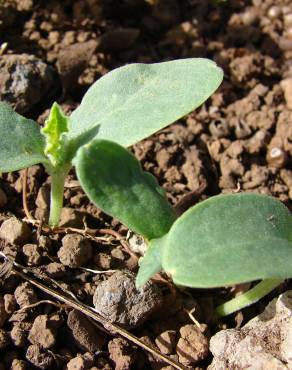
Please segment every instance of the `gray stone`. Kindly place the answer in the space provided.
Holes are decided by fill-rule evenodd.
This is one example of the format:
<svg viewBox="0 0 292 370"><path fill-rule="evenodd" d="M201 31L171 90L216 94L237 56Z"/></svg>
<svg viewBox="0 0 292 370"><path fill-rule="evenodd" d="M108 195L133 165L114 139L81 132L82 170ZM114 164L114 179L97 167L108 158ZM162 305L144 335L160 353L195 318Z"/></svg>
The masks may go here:
<svg viewBox="0 0 292 370"><path fill-rule="evenodd" d="M149 282L139 289L136 289L135 284L135 274L128 271L117 271L107 280L98 285L94 295L93 301L96 311L111 322L119 324L126 328L133 328L139 326L146 320L148 316L161 307L163 301L162 294L159 288L151 282Z"/></svg>
<svg viewBox="0 0 292 370"><path fill-rule="evenodd" d="M266 308L264 312L253 319L240 329L229 329L221 331L211 338L210 345L210 349L214 357L212 364L208 368L208 370L226 370L227 368L241 370L245 369L260 370L286 370L292 368L292 291L288 291L271 302Z"/></svg>
<svg viewBox="0 0 292 370"><path fill-rule="evenodd" d="M53 68L49 66L33 55L23 54L12 54L1 56L0 65L0 99L9 103L18 113L23 113L29 110L43 98L47 97L49 91L56 87L56 80Z"/></svg>

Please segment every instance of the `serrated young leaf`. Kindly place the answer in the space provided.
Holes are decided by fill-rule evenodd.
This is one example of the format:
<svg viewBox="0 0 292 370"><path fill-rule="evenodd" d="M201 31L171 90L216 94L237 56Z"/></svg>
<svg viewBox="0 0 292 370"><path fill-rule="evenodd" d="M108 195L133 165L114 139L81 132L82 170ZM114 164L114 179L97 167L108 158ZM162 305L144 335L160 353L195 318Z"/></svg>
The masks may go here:
<svg viewBox="0 0 292 370"><path fill-rule="evenodd" d="M172 226L164 241L162 253L162 265L164 270L171 274L173 281L177 284L192 287L216 287L241 283L261 279L287 278L292 276L292 218L288 209L280 202L271 197L249 193L216 196L200 203L181 216Z"/></svg>
<svg viewBox="0 0 292 370"><path fill-rule="evenodd" d="M98 138L114 141L126 147L132 145L177 120L202 104L219 86L223 78L223 72L214 62L201 58L185 59L153 64L132 64L116 69L99 79L86 93L80 105L71 115L71 125L69 137L76 137L96 125L100 125Z"/></svg>
<svg viewBox="0 0 292 370"><path fill-rule="evenodd" d="M3 102L0 102L0 135L1 139L0 144L0 172L8 172L18 170L39 163L46 163L47 159L44 154L44 148L45 142L40 132L40 127L35 121L27 119L17 113L7 104Z"/></svg>
<svg viewBox="0 0 292 370"><path fill-rule="evenodd" d="M95 139L88 144L80 148L74 161L76 168L76 173L81 185L92 202L98 207L108 214L116 218L132 230L148 239L159 238L168 231L175 219L175 214L173 209L170 205L154 177L143 171L140 164L134 156L121 146L113 142Z"/></svg>
<svg viewBox="0 0 292 370"><path fill-rule="evenodd" d="M64 134L68 133L69 127L69 117L66 117L62 110L60 106L55 102L52 106L49 116L45 123L45 126L41 129L41 133L45 136L46 142L45 149L45 153L50 160L54 167L58 165L58 164L63 162L64 158L64 148L65 138Z"/></svg>

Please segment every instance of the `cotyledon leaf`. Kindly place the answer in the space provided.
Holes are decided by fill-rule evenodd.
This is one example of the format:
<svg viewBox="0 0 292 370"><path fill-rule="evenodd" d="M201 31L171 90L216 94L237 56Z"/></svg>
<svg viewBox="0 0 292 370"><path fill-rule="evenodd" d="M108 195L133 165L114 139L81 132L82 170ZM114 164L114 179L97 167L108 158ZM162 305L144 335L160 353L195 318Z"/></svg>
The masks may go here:
<svg viewBox="0 0 292 370"><path fill-rule="evenodd" d="M105 140L95 139L79 149L76 157L73 162L76 167L76 172L81 185L93 203L100 208L106 213L118 219L132 230L148 239L158 238L167 233L175 219L175 214L173 209L168 202L163 191L159 186L154 177L150 174L143 171L137 159L123 147L116 143Z"/></svg>
<svg viewBox="0 0 292 370"><path fill-rule="evenodd" d="M165 270L171 274L175 283L188 286L199 287L212 287L235 284L260 279L292 277L292 218L288 209L280 202L270 197L248 193L243 194L223 195L214 197L197 205L180 217L171 229L168 235L166 244L163 250L162 265Z"/></svg>
<svg viewBox="0 0 292 370"><path fill-rule="evenodd" d="M215 287L235 284L260 279L283 278L292 277L292 218L288 209L280 202L271 197L248 193L215 196L194 206L179 218L175 222L166 236L160 240L161 258L162 268L171 275L175 284L193 287ZM139 278L139 286L147 281ZM142 277L147 274L138 271ZM140 269L143 268L143 259Z"/></svg>
<svg viewBox="0 0 292 370"><path fill-rule="evenodd" d="M89 88L80 105L71 115L71 124L69 137L75 137L94 126L98 124L100 126L98 134L99 138L111 140L127 147L152 134L182 117L202 104L219 86L223 78L223 72L214 62L203 58L190 58L153 64L130 64L112 71L101 78Z"/></svg>
<svg viewBox="0 0 292 370"><path fill-rule="evenodd" d="M44 154L45 141L40 132L40 127L35 121L27 119L17 113L7 104L3 102L0 102L0 170L2 172L6 172L18 170L39 163L45 163L47 159Z"/></svg>

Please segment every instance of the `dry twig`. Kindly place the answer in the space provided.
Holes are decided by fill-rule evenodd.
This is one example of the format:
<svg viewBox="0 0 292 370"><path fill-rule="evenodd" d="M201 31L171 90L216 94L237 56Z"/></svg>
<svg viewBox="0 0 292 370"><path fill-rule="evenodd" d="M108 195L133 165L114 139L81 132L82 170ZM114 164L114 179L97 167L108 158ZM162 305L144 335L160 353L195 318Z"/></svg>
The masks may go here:
<svg viewBox="0 0 292 370"><path fill-rule="evenodd" d="M121 327L108 321L102 316L96 312L93 308L86 305L71 296L67 296L63 293L59 292L53 288L49 287L38 281L36 277L30 276L27 268L13 261L2 252L0 252L0 255L11 262L13 262L14 267L13 269L14 273L49 295L71 307L76 309L84 314L90 318L102 324L105 328L109 328L109 330L118 334L145 350L151 354L157 357L166 363L172 366L176 369L181 370L185 370L185 367L179 364L170 358L166 356L161 353L156 349L146 344L138 338Z"/></svg>

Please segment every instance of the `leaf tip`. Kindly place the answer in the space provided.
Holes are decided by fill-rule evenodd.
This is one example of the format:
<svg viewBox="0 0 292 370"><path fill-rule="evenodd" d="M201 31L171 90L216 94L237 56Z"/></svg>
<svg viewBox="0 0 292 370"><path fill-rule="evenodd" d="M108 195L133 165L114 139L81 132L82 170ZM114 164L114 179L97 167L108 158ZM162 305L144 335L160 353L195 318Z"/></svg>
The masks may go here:
<svg viewBox="0 0 292 370"><path fill-rule="evenodd" d="M140 289L150 280L151 276L145 275L146 274L142 272L144 271L140 268L138 272L136 277L135 284L137 290Z"/></svg>

